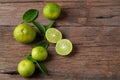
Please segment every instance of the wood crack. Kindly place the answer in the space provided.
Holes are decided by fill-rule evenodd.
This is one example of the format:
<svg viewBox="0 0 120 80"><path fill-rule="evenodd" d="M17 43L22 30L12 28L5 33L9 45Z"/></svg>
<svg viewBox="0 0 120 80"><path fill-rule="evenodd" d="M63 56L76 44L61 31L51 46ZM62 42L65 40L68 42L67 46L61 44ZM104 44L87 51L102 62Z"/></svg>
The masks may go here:
<svg viewBox="0 0 120 80"><path fill-rule="evenodd" d="M99 16L95 18L97 19L108 19L118 16L116 15L110 15L108 16Z"/></svg>
<svg viewBox="0 0 120 80"><path fill-rule="evenodd" d="M18 72L16 71L7 71L3 72L0 72L0 74L4 74L13 75L18 75Z"/></svg>
<svg viewBox="0 0 120 80"><path fill-rule="evenodd" d="M3 4L8 3L34 3L41 2L45 2L43 1L28 1L30 2L26 1L16 1L14 2L0 2L1 4L5 3Z"/></svg>

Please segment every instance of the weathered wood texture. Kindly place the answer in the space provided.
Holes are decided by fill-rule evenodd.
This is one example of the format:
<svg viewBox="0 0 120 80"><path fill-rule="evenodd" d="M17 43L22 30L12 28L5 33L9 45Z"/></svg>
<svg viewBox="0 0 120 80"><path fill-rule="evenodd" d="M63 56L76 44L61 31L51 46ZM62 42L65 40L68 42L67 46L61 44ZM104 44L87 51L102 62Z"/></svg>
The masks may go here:
<svg viewBox="0 0 120 80"><path fill-rule="evenodd" d="M39 80L37 79L46 80L120 80L120 0L18 0L0 0L0 80ZM56 21L56 25L55 27L59 29L63 34L64 38L67 38L71 40L74 46L73 52L69 56L63 57L56 54L55 49L55 45L51 44L50 45L48 49L49 53L49 55L48 59L45 63L49 71L49 76L46 76L41 73L37 74L39 72L37 72L30 78L24 78L17 74L17 65L20 60L25 59L25 54L31 52L31 50L34 44L37 43L40 38L38 36L37 38L34 42L28 45L21 44L17 42L13 39L13 31L16 25L20 23L23 13L27 10L33 8L39 9L40 13L38 14L40 14L37 20L44 24L50 23L48 22L50 21L43 17L42 13L42 9L45 3L50 2L52 1L58 3L62 8L62 14L60 18Z"/></svg>

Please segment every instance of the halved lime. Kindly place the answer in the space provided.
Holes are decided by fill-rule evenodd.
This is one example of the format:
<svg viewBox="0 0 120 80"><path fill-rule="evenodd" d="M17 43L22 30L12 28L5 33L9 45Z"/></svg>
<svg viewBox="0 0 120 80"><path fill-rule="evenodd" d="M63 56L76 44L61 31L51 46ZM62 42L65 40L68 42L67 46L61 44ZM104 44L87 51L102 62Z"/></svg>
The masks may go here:
<svg viewBox="0 0 120 80"><path fill-rule="evenodd" d="M57 43L58 41L62 39L62 34L58 29L54 28L51 28L47 29L47 30L45 34L47 40L52 43Z"/></svg>
<svg viewBox="0 0 120 80"><path fill-rule="evenodd" d="M58 54L64 56L70 54L70 53L72 50L73 46L70 40L66 39L61 39L63 40L59 40L56 45L55 49Z"/></svg>

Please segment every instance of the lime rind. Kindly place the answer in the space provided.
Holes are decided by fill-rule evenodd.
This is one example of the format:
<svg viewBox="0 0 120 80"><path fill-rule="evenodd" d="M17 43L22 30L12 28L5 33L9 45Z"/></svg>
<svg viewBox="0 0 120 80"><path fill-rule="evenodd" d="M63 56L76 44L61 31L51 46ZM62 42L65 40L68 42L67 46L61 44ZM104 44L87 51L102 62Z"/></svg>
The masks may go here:
<svg viewBox="0 0 120 80"><path fill-rule="evenodd" d="M56 43L60 40L62 39L62 34L58 29L54 28L51 28L47 29L47 30L45 34L47 40L51 43Z"/></svg>
<svg viewBox="0 0 120 80"><path fill-rule="evenodd" d="M56 19L60 16L61 12L61 9L59 5L55 3L51 2L53 3L48 3L44 6L43 11L43 15L47 18L51 20L55 20Z"/></svg>
<svg viewBox="0 0 120 80"><path fill-rule="evenodd" d="M66 39L61 39L63 40L59 40L56 45L55 49L57 53L58 54L64 56L70 54L73 48L73 46L70 40Z"/></svg>
<svg viewBox="0 0 120 80"><path fill-rule="evenodd" d="M27 24L18 24L20 25L16 26L13 32L13 37L14 35L15 40L21 43L28 44L26 43L31 43L34 39L35 41L36 35L36 31L35 30L31 25Z"/></svg>
<svg viewBox="0 0 120 80"><path fill-rule="evenodd" d="M39 61L43 61L47 59L48 54L46 48L45 48L41 46L37 46L33 48L32 51L32 58Z"/></svg>

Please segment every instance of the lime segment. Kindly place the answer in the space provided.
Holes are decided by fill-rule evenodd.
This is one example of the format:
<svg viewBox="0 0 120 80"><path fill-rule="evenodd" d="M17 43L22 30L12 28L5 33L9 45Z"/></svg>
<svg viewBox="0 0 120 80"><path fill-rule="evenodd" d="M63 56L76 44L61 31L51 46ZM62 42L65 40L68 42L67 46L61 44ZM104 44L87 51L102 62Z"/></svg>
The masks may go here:
<svg viewBox="0 0 120 80"><path fill-rule="evenodd" d="M47 40L52 43L56 43L60 40L62 39L62 33L57 29L53 28L49 28L49 30L48 28L45 35Z"/></svg>
<svg viewBox="0 0 120 80"><path fill-rule="evenodd" d="M66 39L61 39L63 40L59 40L56 45L55 49L58 54L64 56L70 54L70 53L72 50L73 46L70 40Z"/></svg>

